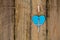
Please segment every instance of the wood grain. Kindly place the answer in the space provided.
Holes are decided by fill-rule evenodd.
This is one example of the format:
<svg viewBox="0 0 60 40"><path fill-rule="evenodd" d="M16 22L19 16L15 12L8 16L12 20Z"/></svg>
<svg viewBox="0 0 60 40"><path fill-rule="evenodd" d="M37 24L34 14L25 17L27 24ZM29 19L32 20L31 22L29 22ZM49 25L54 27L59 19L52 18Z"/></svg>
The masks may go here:
<svg viewBox="0 0 60 40"><path fill-rule="evenodd" d="M48 27L48 37L49 35L48 40L60 40L60 30L59 32L60 28L60 20L59 22L60 18L60 11L59 13L60 9L60 0L49 0L48 7L48 17L49 15L48 20L48 25L47 23Z"/></svg>
<svg viewBox="0 0 60 40"><path fill-rule="evenodd" d="M15 14L16 18L15 16L16 20L16 24L15 31L16 40L38 40L38 35L37 27L32 23L31 19L31 16L35 14L36 13L35 9L36 11L35 7L36 9L38 2L37 1L39 0L31 0L33 1L29 0L16 0L16 4L15 2L16 6L15 4L16 8L16 16ZM40 32L39 36L40 34L39 38L41 38L39 40L46 40L46 23L41 27ZM42 0L43 3L44 1L43 5L43 9L45 9L46 4L46 0ZM47 10L43 10L45 14L46 11ZM32 24L31 26L31 22Z"/></svg>
<svg viewBox="0 0 60 40"><path fill-rule="evenodd" d="M0 40L14 40L14 8L11 7L14 7L14 1L12 0L0 0Z"/></svg>
<svg viewBox="0 0 60 40"><path fill-rule="evenodd" d="M35 7L36 9L38 2L38 0L16 0L15 5L16 3L15 7L16 5L16 13L15 11L16 15L15 14L16 21L15 34L15 36L16 40L39 40L37 39L42 40L46 40L46 23L42 26L40 30L40 35L39 33L40 37L38 39L38 34L37 27L33 24L31 20L32 14L33 16L36 12L35 9L36 11ZM46 7L46 0L42 0L43 3L44 1L43 5L43 9L47 8ZM45 15L46 11L47 10L42 10ZM32 23L32 25L30 24Z"/></svg>
<svg viewBox="0 0 60 40"><path fill-rule="evenodd" d="M40 2L40 0L14 0L16 1L12 0L0 0L0 40L56 40L60 40L60 30L59 32L60 28L60 0L47 0L49 1L45 0L43 0L41 1L42 5L41 3L42 7L41 10L42 8L42 10L40 14L41 16L41 13L46 16L47 14L47 21L45 21L45 23L40 27L40 31L38 36L38 30L36 26L37 25L33 25L35 24L31 21L31 17L34 15L37 15L37 7ZM46 26L47 28L48 31L46 31ZM14 1L15 3L15 7L14 6ZM46 4L47 6L47 11L46 8ZM14 7L15 9L15 13L14 11ZM47 5L46 3L47 1ZM47 36L47 39L46 38Z"/></svg>
<svg viewBox="0 0 60 40"><path fill-rule="evenodd" d="M15 5L16 3L15 7L16 5L16 13L15 11L16 15L15 14L16 21L15 34L15 39L18 40L31 40L31 31L30 33L31 29L31 25L30 27L31 23L31 20L30 13L31 15L30 11L31 13L30 9L31 11L30 6L30 0L16 0Z"/></svg>
<svg viewBox="0 0 60 40"><path fill-rule="evenodd" d="M38 32L38 29L36 25L34 25L33 21L32 24L31 29L32 27L31 35L32 39L30 40L46 40L46 21L40 28L40 32ZM45 11L46 7L46 0L41 0L41 5L38 3L40 3L40 0L32 0L32 17L34 15L38 15L37 12L37 8L38 4L41 6L42 4L42 8L41 8L42 10L40 14L41 16L41 14L45 15L46 13L46 9Z"/></svg>

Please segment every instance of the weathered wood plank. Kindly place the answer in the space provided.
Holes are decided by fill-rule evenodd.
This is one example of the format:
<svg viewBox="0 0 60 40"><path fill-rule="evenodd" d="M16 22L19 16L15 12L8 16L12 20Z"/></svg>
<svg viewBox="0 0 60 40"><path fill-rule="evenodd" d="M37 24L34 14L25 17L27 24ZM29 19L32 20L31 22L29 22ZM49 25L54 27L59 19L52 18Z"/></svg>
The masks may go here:
<svg viewBox="0 0 60 40"><path fill-rule="evenodd" d="M48 20L48 25L47 23L48 27L48 37L49 35L48 40L60 40L60 20L59 22L60 18L60 0L49 0L48 7L48 17L49 15Z"/></svg>
<svg viewBox="0 0 60 40"><path fill-rule="evenodd" d="M14 1L12 0L0 0L0 40L14 40L14 9L11 7L14 7Z"/></svg>
<svg viewBox="0 0 60 40"><path fill-rule="evenodd" d="M30 0L16 0L15 5L16 3L15 7L16 5L16 13L15 11L16 15L15 14L16 21L15 34L15 39L18 40L31 40L31 35L30 31L31 29L30 24L31 20L30 13L31 15L30 10L31 10L30 7Z"/></svg>
<svg viewBox="0 0 60 40"><path fill-rule="evenodd" d="M46 21L40 28L40 32L38 32L38 27L37 29L36 25L34 25L33 21L32 23L32 27L31 25L32 30L31 34L32 40L46 40ZM40 0L42 1L38 0L32 0L32 16L35 15L37 15L37 7L39 3L40 7L42 5L41 9L43 10L41 12L40 15L42 14L45 15L46 13L46 9L45 11L46 7L46 0ZM41 1L41 5L40 4Z"/></svg>

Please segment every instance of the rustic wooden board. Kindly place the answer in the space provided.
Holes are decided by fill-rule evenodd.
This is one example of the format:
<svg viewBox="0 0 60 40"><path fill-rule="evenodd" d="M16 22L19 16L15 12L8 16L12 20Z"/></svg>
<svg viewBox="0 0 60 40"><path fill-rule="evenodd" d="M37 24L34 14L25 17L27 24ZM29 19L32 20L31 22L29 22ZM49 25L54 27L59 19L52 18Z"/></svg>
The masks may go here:
<svg viewBox="0 0 60 40"><path fill-rule="evenodd" d="M12 0L0 0L0 40L14 40L14 8L11 7L14 7L14 1Z"/></svg>
<svg viewBox="0 0 60 40"><path fill-rule="evenodd" d="M40 35L38 39L38 34L37 27L32 23L31 18L36 12L34 11L37 9L35 9L37 6L39 0L16 0L15 2L16 6L15 4L16 8L16 13L15 11L16 14L15 16L16 20L15 26L16 24L15 31L15 39L18 40L39 40L37 39L42 40L46 40L46 23L40 28L40 32L39 35ZM45 9L46 5L46 0L42 0L43 4L43 7L41 8ZM46 10L43 10L44 14L46 13Z"/></svg>
<svg viewBox="0 0 60 40"><path fill-rule="evenodd" d="M18 40L31 40L31 31L30 33L31 29L31 25L30 27L31 23L31 18L30 14L31 14L30 4L30 0L16 0L15 5L16 3L15 7L16 5L16 13L15 11L16 15L15 14L16 21L15 34L15 39Z"/></svg>
<svg viewBox="0 0 60 40"><path fill-rule="evenodd" d="M42 8L43 10L42 11L44 15L48 15L47 17L47 21L44 23L45 24L40 27L39 38L38 35L38 30L36 26L37 25L33 25L35 24L31 21L31 17L34 15L37 15L36 8L37 10L37 6L40 0L15 0L15 4L16 8L15 14L14 13L14 0L0 0L0 40L56 40L60 40L60 30L59 32L60 28L60 0L48 0L47 2L47 6L48 10L47 11L46 9L46 0L42 0L42 6L43 4ZM47 33L46 35L46 26L48 31L47 30L48 35ZM14 17L14 15L15 16L15 20ZM47 12L46 14L46 10ZM15 26L15 30L14 28ZM47 36L47 39L46 38Z"/></svg>
<svg viewBox="0 0 60 40"><path fill-rule="evenodd" d="M40 32L38 32L38 29L36 25L35 26L33 22L32 23L31 29L32 27L31 36L32 37L31 40L46 40L46 21L40 28ZM35 15L37 15L37 7L40 2L40 0L32 0L32 16ZM41 0L41 4L42 3L40 6L42 5L42 8L40 9L43 9L40 14L41 14L45 15L46 13L46 0Z"/></svg>
<svg viewBox="0 0 60 40"><path fill-rule="evenodd" d="M48 5L48 22L47 27L48 25L48 40L60 40L60 0L49 0Z"/></svg>

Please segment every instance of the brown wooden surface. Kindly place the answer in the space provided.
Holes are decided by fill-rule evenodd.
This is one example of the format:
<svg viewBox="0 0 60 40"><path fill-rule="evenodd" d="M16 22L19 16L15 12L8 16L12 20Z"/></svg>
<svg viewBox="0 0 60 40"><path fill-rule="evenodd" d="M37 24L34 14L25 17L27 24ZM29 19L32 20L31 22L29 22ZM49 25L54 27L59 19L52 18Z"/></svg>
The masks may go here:
<svg viewBox="0 0 60 40"><path fill-rule="evenodd" d="M49 0L48 7L48 25L47 23L48 31L48 37L49 35L48 40L60 40L60 0Z"/></svg>
<svg viewBox="0 0 60 40"><path fill-rule="evenodd" d="M36 8L37 10L37 6L40 0L14 0L16 1L12 0L0 0L0 40L60 40L60 0L44 0L40 1L43 3L40 5L44 5L42 7L43 10L41 11L44 13L41 13L47 16L47 20L45 22L40 28L39 37L38 36L38 30L36 26L37 25L33 25L35 24L31 21L31 17L34 15L37 15ZM47 3L47 11L46 8L46 1ZM15 8L15 12L14 13L14 8ZM15 5L15 7L13 6ZM47 31L46 29L47 27ZM14 3L15 1L15 4Z"/></svg>
<svg viewBox="0 0 60 40"><path fill-rule="evenodd" d="M11 7L14 7L14 1L12 0L0 0L0 40L14 40L14 9Z"/></svg>
<svg viewBox="0 0 60 40"><path fill-rule="evenodd" d="M38 3L39 0L32 0L32 2L31 4L31 0L16 0L15 5L16 3L15 7L16 5L16 16L15 14L16 21L15 34L16 32L15 36L16 34L16 40L39 40L37 39L42 40L46 40L46 24L45 24L40 28L39 39L38 36L38 32L37 27L33 24L31 20L32 15L35 15L36 11L35 12L36 9L35 8L37 7ZM45 9L46 4L46 0L42 0L43 7L41 8ZM45 12L42 13L44 13L44 15L46 10L41 10ZM30 24L32 23L32 25ZM44 3L43 4L43 2L44 2ZM31 10L31 8L32 8L32 9Z"/></svg>
<svg viewBox="0 0 60 40"><path fill-rule="evenodd" d="M45 22L40 28L40 32L38 32L38 29L36 25L34 25L33 21L32 23L31 29L32 28L31 34L32 40L46 40L46 20ZM39 2L40 4L40 0L32 0L32 16L37 15L38 15L37 10L38 3L40 6ZM46 7L46 0L41 0L42 9L41 7L42 10L40 14L39 12L40 16L41 14L45 15L46 11L45 9Z"/></svg>
<svg viewBox="0 0 60 40"><path fill-rule="evenodd" d="M16 38L14 39L19 40L31 40L31 31L30 33L31 29L31 25L30 27L31 23L31 19L30 15L31 13L30 4L30 0L16 0L15 5L16 3L15 7L16 5L16 13L15 11L16 15L15 14L16 21L15 34Z"/></svg>

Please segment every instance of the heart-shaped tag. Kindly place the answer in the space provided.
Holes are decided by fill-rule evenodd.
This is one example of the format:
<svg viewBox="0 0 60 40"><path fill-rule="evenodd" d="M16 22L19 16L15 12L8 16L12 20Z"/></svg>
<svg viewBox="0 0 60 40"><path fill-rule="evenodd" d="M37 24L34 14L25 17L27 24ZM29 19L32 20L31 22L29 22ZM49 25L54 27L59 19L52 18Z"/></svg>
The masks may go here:
<svg viewBox="0 0 60 40"><path fill-rule="evenodd" d="M32 16L32 22L37 26L40 26L44 24L45 20L45 16L43 15L39 15L41 16L34 15L36 16ZM39 24L40 25L38 25L38 24Z"/></svg>

